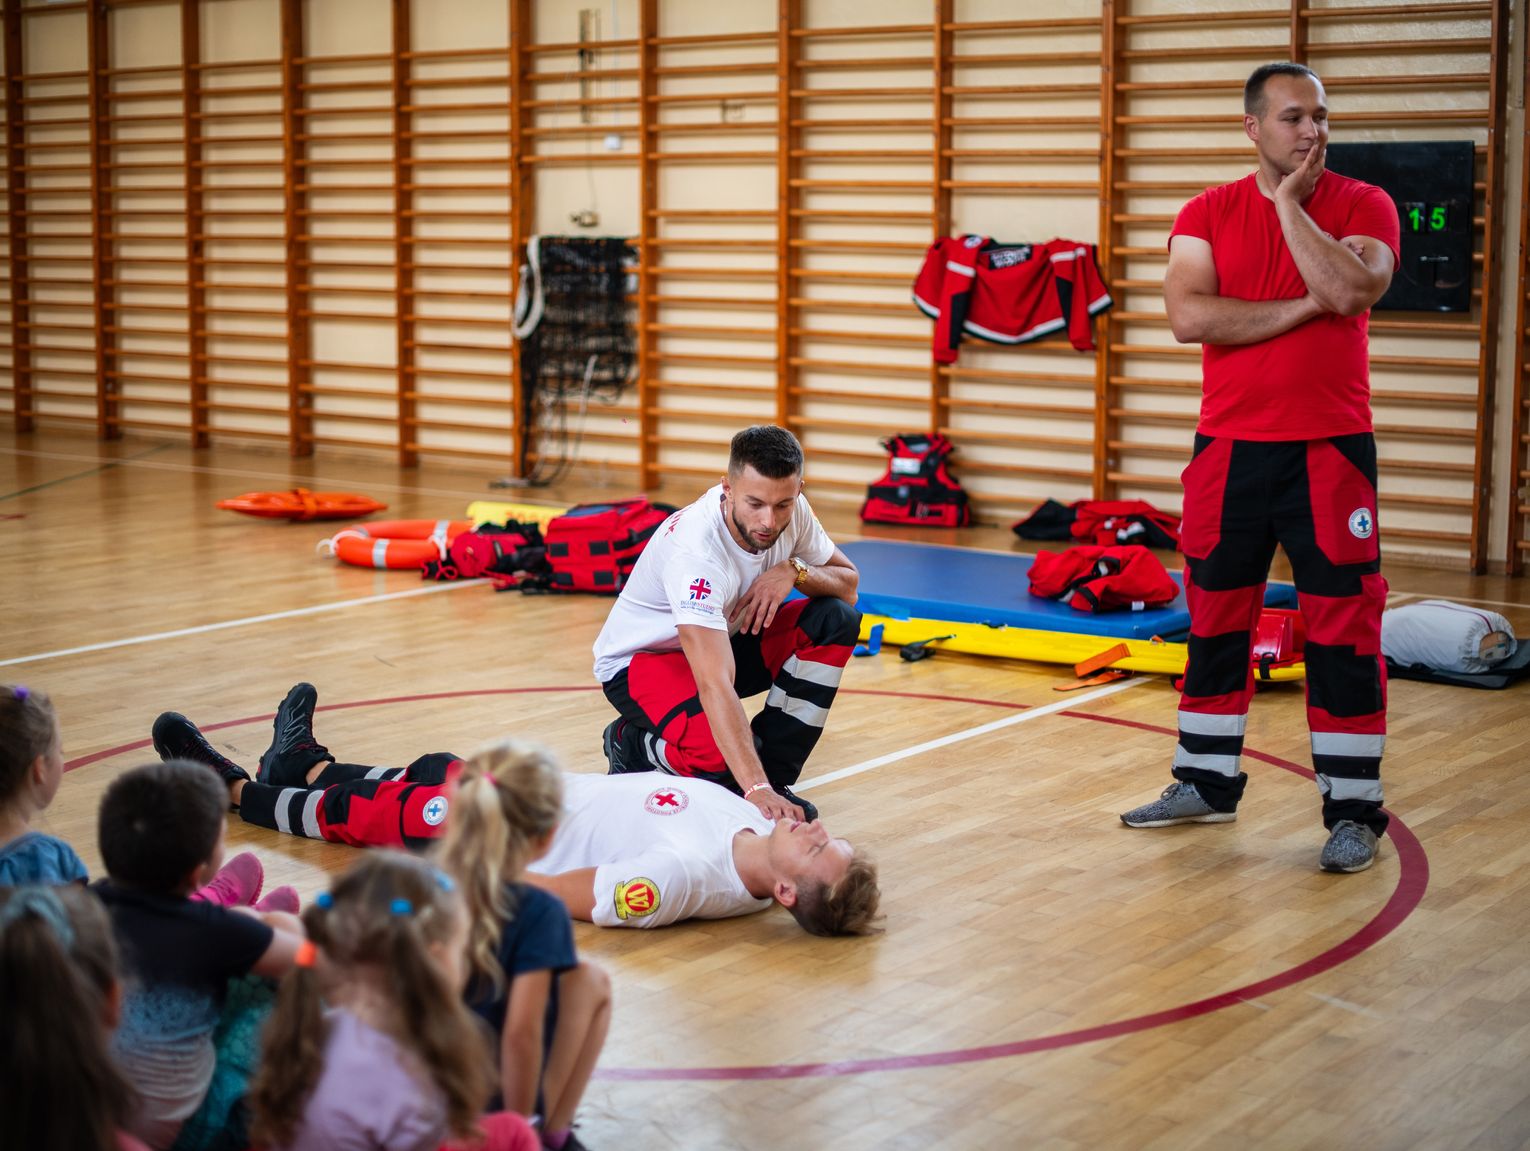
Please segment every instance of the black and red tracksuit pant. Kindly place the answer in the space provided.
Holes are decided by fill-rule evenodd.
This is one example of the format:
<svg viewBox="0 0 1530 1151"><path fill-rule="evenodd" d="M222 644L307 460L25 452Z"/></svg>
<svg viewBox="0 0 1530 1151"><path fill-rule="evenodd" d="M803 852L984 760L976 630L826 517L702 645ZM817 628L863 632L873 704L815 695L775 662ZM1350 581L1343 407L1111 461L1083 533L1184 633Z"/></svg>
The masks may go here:
<svg viewBox="0 0 1530 1151"><path fill-rule="evenodd" d="M1250 641L1263 605L1265 583L1277 543L1289 557L1307 635L1305 652L1307 707L1313 765L1322 798L1325 827L1345 819L1366 823L1380 835L1387 825L1379 772L1385 739L1385 667L1380 648L1380 625L1388 588L1380 570L1374 437L1368 433L1308 441L1258 442L1196 435L1194 457L1182 475L1185 492L1180 544L1186 558L1185 588L1191 619L1188 663L1179 710L1173 777L1193 784L1215 810L1234 811L1247 781L1240 764L1248 711L1254 688Z"/></svg>
<svg viewBox="0 0 1530 1151"><path fill-rule="evenodd" d="M443 752L424 755L403 769L330 762L311 786L285 787L251 782L244 784L239 811L244 822L296 835L358 846L424 848L443 833L450 802L446 794L461 765L457 756Z"/></svg>
<svg viewBox="0 0 1530 1151"><path fill-rule="evenodd" d="M739 633L730 637L735 666L734 690L744 699L766 691L765 705L751 723L755 745L769 782L778 789L795 783L820 736L844 669L857 641L861 614L841 600L824 597L786 602L759 635ZM738 791L703 709L694 676L684 652L641 653L602 686L605 694L626 722L618 727L623 756L629 763L678 775L707 778Z"/></svg>

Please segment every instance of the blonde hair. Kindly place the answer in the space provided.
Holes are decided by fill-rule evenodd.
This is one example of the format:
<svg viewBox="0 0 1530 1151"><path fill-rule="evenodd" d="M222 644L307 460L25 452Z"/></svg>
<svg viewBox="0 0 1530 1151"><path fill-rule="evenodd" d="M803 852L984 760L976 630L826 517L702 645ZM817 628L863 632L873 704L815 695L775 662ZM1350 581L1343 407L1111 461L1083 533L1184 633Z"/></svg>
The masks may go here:
<svg viewBox="0 0 1530 1151"><path fill-rule="evenodd" d="M452 939L463 908L453 882L429 863L399 852L380 850L369 853L304 910L302 920L322 962L301 964L285 975L264 1034L262 1061L248 1093L253 1115L250 1140L257 1145L286 1145L301 1125L305 1106L321 1074L328 1028L322 1012L323 990L346 978L347 968L375 967L385 975L387 998L398 1010L391 1036L402 1046L414 1052L445 1099L449 1130L458 1138L472 1137L493 1085L493 1057L481 1023L473 1016L428 949Z"/></svg>
<svg viewBox="0 0 1530 1151"><path fill-rule="evenodd" d="M865 935L875 932L880 900L877 865L857 848L844 875L836 885L812 884L799 887L796 900L789 909L800 926L811 934L821 936Z"/></svg>
<svg viewBox="0 0 1530 1151"><path fill-rule="evenodd" d="M458 881L470 917L468 952L475 986L487 981L497 997L504 989L507 978L497 958L497 944L515 911L508 885L521 879L537 842L554 832L562 816L562 773L551 752L541 745L510 739L488 746L467 760L460 775L449 825L436 855L442 867Z"/></svg>

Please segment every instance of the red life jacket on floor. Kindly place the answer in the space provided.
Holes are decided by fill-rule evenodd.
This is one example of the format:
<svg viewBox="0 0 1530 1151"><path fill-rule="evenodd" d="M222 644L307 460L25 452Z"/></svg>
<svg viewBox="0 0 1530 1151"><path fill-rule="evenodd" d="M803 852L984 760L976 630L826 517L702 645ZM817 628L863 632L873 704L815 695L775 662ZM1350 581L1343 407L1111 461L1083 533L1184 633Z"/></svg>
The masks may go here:
<svg viewBox="0 0 1530 1151"><path fill-rule="evenodd" d="M967 493L947 469L945 460L956 449L947 438L938 434L904 434L881 442L890 454L888 469L882 478L868 487L868 494L860 513L863 522L952 527L968 525L971 519Z"/></svg>
<svg viewBox="0 0 1530 1151"><path fill-rule="evenodd" d="M1160 510L1143 500L1101 501L1084 500L1065 506L1049 498L1028 515L1011 526L1019 538L1041 540L1076 540L1104 546L1115 544L1139 544L1153 548L1179 549L1180 518Z"/></svg>
<svg viewBox="0 0 1530 1151"><path fill-rule="evenodd" d="M545 533L545 567L497 583L529 590L619 594L645 545L665 519L677 509L640 497L612 503L579 505L549 521Z"/></svg>
<svg viewBox="0 0 1530 1151"><path fill-rule="evenodd" d="M1158 559L1145 548L1137 545L1108 547L1081 546L1068 549L1062 553L1038 552L1030 568L1030 594L1063 601L1076 610L1094 612L1127 609L1137 611L1166 605L1177 597L1179 589Z"/></svg>

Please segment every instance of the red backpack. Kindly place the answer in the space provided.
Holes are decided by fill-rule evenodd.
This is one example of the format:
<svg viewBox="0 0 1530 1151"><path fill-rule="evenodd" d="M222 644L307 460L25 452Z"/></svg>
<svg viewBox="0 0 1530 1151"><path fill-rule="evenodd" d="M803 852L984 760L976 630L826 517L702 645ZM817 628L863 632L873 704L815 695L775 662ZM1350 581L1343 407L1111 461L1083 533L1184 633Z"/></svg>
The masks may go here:
<svg viewBox="0 0 1530 1151"><path fill-rule="evenodd" d="M900 434L881 443L890 453L888 469L882 478L868 487L868 495L860 514L864 522L952 527L965 526L971 522L967 493L947 469L945 461L956 448L943 434Z"/></svg>
<svg viewBox="0 0 1530 1151"><path fill-rule="evenodd" d="M639 497L613 503L579 505L552 519L545 528L545 565L507 582L528 591L590 592L612 594L620 592L648 540L676 508Z"/></svg>

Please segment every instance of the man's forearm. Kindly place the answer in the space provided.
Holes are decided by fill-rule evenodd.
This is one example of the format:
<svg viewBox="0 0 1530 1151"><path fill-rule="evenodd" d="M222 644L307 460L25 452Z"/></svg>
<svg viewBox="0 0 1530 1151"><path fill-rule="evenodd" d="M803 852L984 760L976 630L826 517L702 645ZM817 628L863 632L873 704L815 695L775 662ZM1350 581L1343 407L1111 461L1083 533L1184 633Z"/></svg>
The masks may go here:
<svg viewBox="0 0 1530 1151"><path fill-rule="evenodd" d="M833 565L810 566L807 576L796 588L808 597L837 598L853 606L857 598L859 572L856 568Z"/></svg>
<svg viewBox="0 0 1530 1151"><path fill-rule="evenodd" d="M1377 279L1355 252L1336 240L1326 236L1299 204L1277 197L1276 206L1287 246L1309 291L1326 310L1347 316L1357 315L1366 310L1385 289L1384 283L1376 290Z"/></svg>
<svg viewBox="0 0 1530 1151"><path fill-rule="evenodd" d="M1243 345L1261 342L1294 328L1324 311L1321 305L1312 295L1284 300L1256 301L1202 294L1182 296L1170 305L1169 314L1174 337L1180 342L1225 345Z"/></svg>
<svg viewBox="0 0 1530 1151"><path fill-rule="evenodd" d="M741 702L730 684L706 682L698 684L698 695L716 743L736 783L745 790L757 783L769 782L754 746L753 737Z"/></svg>

